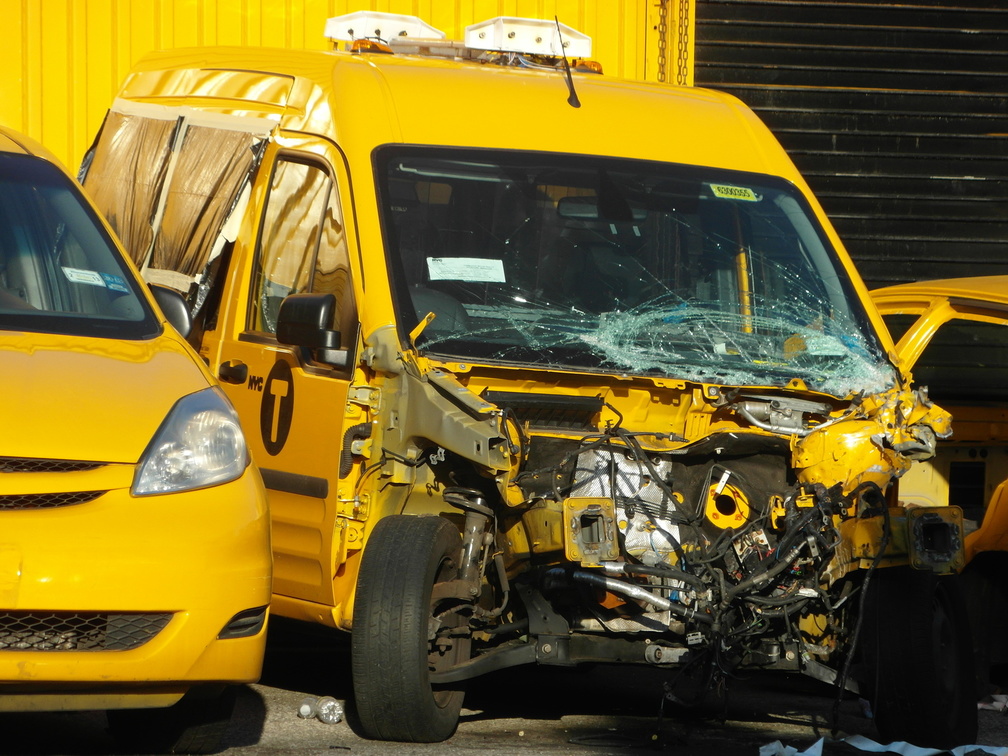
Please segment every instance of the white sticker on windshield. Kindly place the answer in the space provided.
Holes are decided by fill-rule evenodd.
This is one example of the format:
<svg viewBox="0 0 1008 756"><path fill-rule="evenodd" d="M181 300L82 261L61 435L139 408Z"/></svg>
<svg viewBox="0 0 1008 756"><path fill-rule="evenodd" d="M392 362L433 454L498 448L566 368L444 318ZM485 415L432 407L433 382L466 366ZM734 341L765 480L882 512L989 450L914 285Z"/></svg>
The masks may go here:
<svg viewBox="0 0 1008 756"><path fill-rule="evenodd" d="M721 198L753 202L757 202L761 199L753 190L747 187L741 187L732 185L710 184L711 189L715 196Z"/></svg>
<svg viewBox="0 0 1008 756"><path fill-rule="evenodd" d="M504 272L503 261L499 259L493 259L458 257L428 257L427 262L429 280L448 280L487 283L504 283L506 280Z"/></svg>
<svg viewBox="0 0 1008 756"><path fill-rule="evenodd" d="M88 284L105 288L106 283L99 272L67 267L62 267L63 271L66 276L71 282Z"/></svg>

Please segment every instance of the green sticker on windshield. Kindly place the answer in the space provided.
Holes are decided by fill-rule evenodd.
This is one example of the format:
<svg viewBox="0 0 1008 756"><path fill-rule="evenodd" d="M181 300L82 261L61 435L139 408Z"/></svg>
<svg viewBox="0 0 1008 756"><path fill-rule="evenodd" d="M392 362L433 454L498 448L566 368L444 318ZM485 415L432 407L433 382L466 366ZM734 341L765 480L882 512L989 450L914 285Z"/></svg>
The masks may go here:
<svg viewBox="0 0 1008 756"><path fill-rule="evenodd" d="M760 198L750 188L731 185L710 184L711 189L715 196L721 198L752 202L758 202Z"/></svg>

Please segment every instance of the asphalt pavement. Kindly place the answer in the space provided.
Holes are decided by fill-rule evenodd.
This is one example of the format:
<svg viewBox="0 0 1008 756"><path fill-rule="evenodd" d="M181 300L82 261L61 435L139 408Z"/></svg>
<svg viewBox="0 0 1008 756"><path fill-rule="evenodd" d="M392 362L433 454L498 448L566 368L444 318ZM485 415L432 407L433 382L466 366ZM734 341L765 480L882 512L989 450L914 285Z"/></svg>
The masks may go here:
<svg viewBox="0 0 1008 756"><path fill-rule="evenodd" d="M652 669L599 667L572 669L521 667L489 675L472 683L457 733L448 742L425 745L375 742L359 738L346 720L333 725L297 716L302 700L330 695L343 702L351 696L348 636L323 629L274 619L262 682L241 688L236 711L225 743L227 756L268 756L290 754L375 756L379 754L477 754L495 756L524 753L556 756L594 754L601 756L655 753L714 756L759 755L760 748L779 741L802 752L824 737L823 756L855 756L865 752L841 740L847 735L877 736L857 697L846 696L836 705L832 688L800 676L765 675L731 681L724 696L686 710L662 703L663 675ZM100 712L0 714L1 753L52 756L56 754L110 754L119 752L105 730L105 716ZM981 710L979 745L1008 747L1008 713Z"/></svg>

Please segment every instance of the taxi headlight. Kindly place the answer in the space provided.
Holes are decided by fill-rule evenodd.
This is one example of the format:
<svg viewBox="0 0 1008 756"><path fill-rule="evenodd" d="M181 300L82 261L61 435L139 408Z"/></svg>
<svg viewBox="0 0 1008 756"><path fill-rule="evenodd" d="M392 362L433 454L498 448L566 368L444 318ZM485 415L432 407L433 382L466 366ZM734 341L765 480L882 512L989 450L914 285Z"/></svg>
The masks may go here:
<svg viewBox="0 0 1008 756"><path fill-rule="evenodd" d="M237 414L219 388L209 388L180 399L166 417L139 461L131 492L135 496L171 493L222 484L240 477L250 460L249 455Z"/></svg>

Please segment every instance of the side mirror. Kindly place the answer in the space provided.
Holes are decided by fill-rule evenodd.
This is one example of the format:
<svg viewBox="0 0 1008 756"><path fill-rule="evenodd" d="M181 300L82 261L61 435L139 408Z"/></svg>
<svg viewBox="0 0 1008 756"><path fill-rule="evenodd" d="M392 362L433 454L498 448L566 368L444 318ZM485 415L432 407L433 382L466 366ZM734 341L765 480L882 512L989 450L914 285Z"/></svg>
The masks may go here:
<svg viewBox="0 0 1008 756"><path fill-rule="evenodd" d="M279 343L309 349L319 361L338 367L346 367L349 356L348 350L340 349L341 333L331 328L336 310L336 297L332 294L301 293L287 296L281 303L277 319L276 337Z"/></svg>
<svg viewBox="0 0 1008 756"><path fill-rule="evenodd" d="M169 287L152 283L148 285L158 305L169 322L180 334L184 338L188 338L192 330L193 322L186 300L180 293Z"/></svg>

